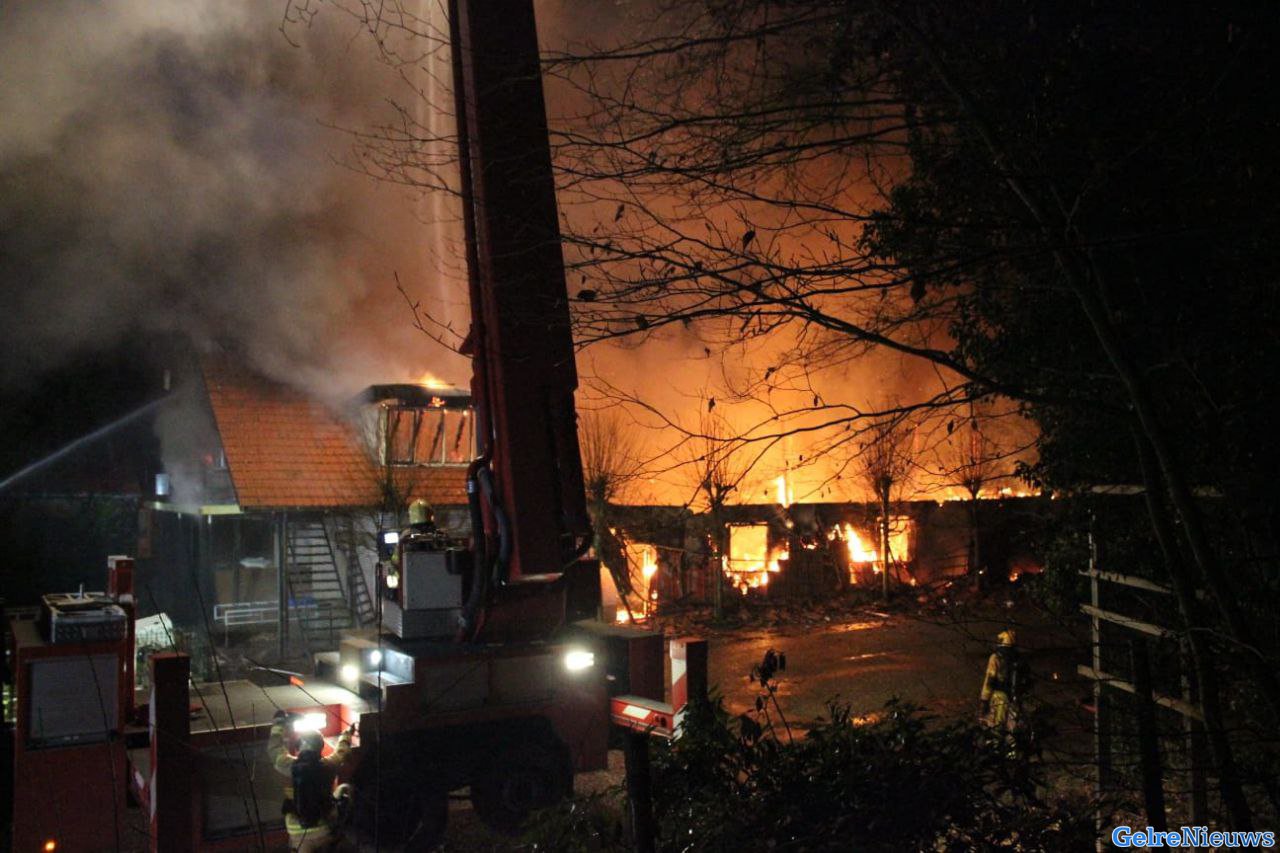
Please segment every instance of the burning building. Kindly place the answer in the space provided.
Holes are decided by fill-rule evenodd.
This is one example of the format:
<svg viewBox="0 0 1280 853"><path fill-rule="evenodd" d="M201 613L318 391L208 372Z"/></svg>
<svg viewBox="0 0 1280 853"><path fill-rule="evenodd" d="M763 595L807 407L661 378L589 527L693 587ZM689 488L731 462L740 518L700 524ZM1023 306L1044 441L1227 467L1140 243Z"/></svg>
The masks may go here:
<svg viewBox="0 0 1280 853"><path fill-rule="evenodd" d="M432 504L439 527L466 532L465 466L475 449L469 397L444 388L409 384L375 385L342 408L330 407L284 385L264 378L225 357L204 357L189 375L182 377L171 402L157 417L163 463L144 513L155 540L139 572L143 609L173 610L177 591L196 578L205 614L223 635L280 624L307 648L326 642L343 628L369 624L376 618L373 597L377 529L399 527L404 506L416 498Z"/></svg>
<svg viewBox="0 0 1280 853"><path fill-rule="evenodd" d="M880 507L874 503L732 504L721 509L723 531L716 531L710 513L697 514L668 507L616 507L617 534L624 539L634 580L638 566L645 582L628 601L643 615L668 604L711 602L717 573L722 574L725 596L747 601L780 601L821 598L860 587L879 590L887 570L891 587L906 588L940 585L984 570L973 563L971 543L975 521L983 530L983 563L995 578L1009 576L1029 558L1016 544L1018 532L1034 522L1043 505L1037 497L996 496L975 509L960 501L917 500L896 503L888 520L888 549L883 549ZM725 552L716 558L714 542L723 541Z"/></svg>

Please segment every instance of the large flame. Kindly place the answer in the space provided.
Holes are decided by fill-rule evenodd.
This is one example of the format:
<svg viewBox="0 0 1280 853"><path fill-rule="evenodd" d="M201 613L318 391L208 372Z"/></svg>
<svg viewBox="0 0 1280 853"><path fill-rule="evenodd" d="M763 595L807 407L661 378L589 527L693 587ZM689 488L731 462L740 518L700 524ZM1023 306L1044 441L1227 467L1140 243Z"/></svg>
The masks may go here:
<svg viewBox="0 0 1280 853"><path fill-rule="evenodd" d="M875 549L864 542L862 538L851 524L846 523L832 529L829 538L842 540L845 544L850 564L873 564L878 562L879 558Z"/></svg>
<svg viewBox="0 0 1280 853"><path fill-rule="evenodd" d="M656 548L649 545L642 545L640 548L641 553L640 557L641 573L647 584L657 571L657 559Z"/></svg>
<svg viewBox="0 0 1280 853"><path fill-rule="evenodd" d="M768 526L763 524L729 526L729 555L722 565L725 575L744 596L749 590L768 587L770 575L781 571L781 562L791 558L786 544L779 544L770 548L768 542Z"/></svg>
<svg viewBox="0 0 1280 853"><path fill-rule="evenodd" d="M884 560L875 547L868 543L875 540L870 536L863 537L849 522L833 527L828 534L828 539L832 541L842 541L845 545L849 563L849 577L851 583L857 583L859 571L864 572L868 569L874 574L880 574L884 569ZM903 517L891 517L889 528L889 553L894 563L900 566L910 561L910 519ZM915 580L909 580L912 586Z"/></svg>
<svg viewBox="0 0 1280 853"><path fill-rule="evenodd" d="M775 482L776 496L776 502L785 508L789 507L794 501L794 492L789 482L787 475L784 473L776 478Z"/></svg>

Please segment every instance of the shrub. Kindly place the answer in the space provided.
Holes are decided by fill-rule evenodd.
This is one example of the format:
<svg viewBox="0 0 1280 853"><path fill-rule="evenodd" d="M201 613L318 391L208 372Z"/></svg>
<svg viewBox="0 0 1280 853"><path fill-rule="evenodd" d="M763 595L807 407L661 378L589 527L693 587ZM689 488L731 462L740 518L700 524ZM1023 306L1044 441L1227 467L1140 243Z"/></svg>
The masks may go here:
<svg viewBox="0 0 1280 853"><path fill-rule="evenodd" d="M660 851L958 851L1000 849L1031 851L1091 848L1094 832L1088 809L1067 810L1038 798L1033 759L973 723L943 723L905 704L890 703L874 721L853 721L847 706L829 705L829 716L803 737L772 729L763 713L733 720L716 701L691 710L679 740L652 742L653 790ZM531 850L616 851L631 849L620 816L621 790L573 801L539 816L525 840Z"/></svg>

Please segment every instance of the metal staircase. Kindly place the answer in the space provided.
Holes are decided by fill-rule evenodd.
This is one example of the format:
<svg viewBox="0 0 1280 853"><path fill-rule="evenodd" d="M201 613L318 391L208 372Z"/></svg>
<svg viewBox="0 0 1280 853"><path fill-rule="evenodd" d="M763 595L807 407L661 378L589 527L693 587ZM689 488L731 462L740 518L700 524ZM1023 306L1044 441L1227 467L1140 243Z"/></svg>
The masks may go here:
<svg viewBox="0 0 1280 853"><path fill-rule="evenodd" d="M288 555L286 576L293 605L292 614L309 649L336 647L339 631L353 627L352 614L324 524L321 520L290 520L287 533Z"/></svg>
<svg viewBox="0 0 1280 853"><path fill-rule="evenodd" d="M362 627L373 625L377 620L377 611L369 590L360 561L359 548L359 534L352 519L347 516L337 529L335 536L335 547L345 556L348 579L347 599L354 613L357 624Z"/></svg>

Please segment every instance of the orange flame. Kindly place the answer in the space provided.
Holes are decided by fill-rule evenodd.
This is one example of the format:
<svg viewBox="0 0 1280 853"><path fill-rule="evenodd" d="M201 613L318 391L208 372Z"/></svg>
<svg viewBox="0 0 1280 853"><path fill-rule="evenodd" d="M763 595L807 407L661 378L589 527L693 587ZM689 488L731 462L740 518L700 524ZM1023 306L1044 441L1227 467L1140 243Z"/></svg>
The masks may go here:
<svg viewBox="0 0 1280 853"><path fill-rule="evenodd" d="M723 563L724 574L744 596L749 590L767 587L770 574L781 572L781 562L790 558L788 547L784 544L768 547L768 525L730 525L729 557Z"/></svg>
<svg viewBox="0 0 1280 853"><path fill-rule="evenodd" d="M884 560L876 548L868 543L869 537L865 538L848 522L833 528L828 534L828 541L844 541L849 561L850 582L857 584L857 573L869 568L874 575L884 572ZM906 563L910 558L910 520L905 518L896 517L890 519L889 547L892 558L896 564Z"/></svg>
<svg viewBox="0 0 1280 853"><path fill-rule="evenodd" d="M418 380L418 384L430 390L444 390L451 389L452 385L429 372L424 372Z"/></svg>
<svg viewBox="0 0 1280 853"><path fill-rule="evenodd" d="M850 562L857 564L877 563L879 558L875 549L865 543L851 524L847 523L834 529L835 537L842 539L845 543Z"/></svg>
<svg viewBox="0 0 1280 853"><path fill-rule="evenodd" d="M635 584L635 591L644 603L644 611L636 614L637 620L648 615L658 598L657 590L652 586L652 580L658 571L657 550L654 545L624 540L626 559L631 571L639 570L639 583Z"/></svg>
<svg viewBox="0 0 1280 853"><path fill-rule="evenodd" d="M784 508L789 507L794 501L794 493L785 473L776 478L775 482L776 498L776 502Z"/></svg>

